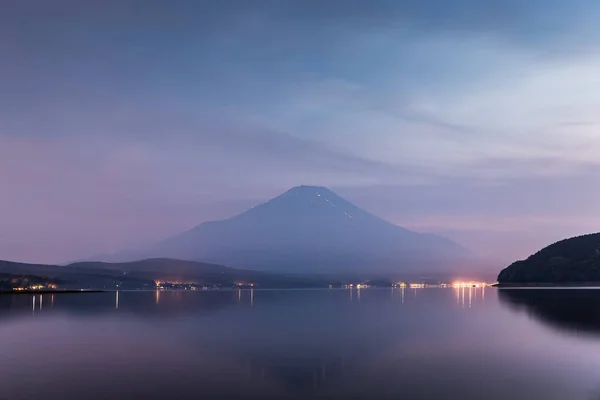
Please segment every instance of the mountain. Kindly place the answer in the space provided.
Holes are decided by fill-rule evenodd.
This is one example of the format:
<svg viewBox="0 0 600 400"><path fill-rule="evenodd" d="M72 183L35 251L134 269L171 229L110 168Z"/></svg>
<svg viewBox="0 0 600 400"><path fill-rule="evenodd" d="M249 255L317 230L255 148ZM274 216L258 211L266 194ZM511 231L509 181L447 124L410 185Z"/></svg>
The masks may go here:
<svg viewBox="0 0 600 400"><path fill-rule="evenodd" d="M425 267L434 269L463 260L468 257L468 251L448 239L436 235L416 233L388 222L363 210L324 187L300 186L230 219L203 223L188 231L142 250L122 253L104 259L121 261L152 257L164 257L194 260L250 269L285 272L330 272L373 271L387 272Z"/></svg>
<svg viewBox="0 0 600 400"><path fill-rule="evenodd" d="M327 288L330 283L339 286L341 282L326 280L320 276L316 277L308 275L282 274L232 268L219 265L177 259L157 258L130 262L113 263L97 262L82 262L71 264L67 267L79 270L99 270L116 272L120 274L139 279L147 279L172 282L185 282L226 287L230 287L238 283L251 283L260 288Z"/></svg>
<svg viewBox="0 0 600 400"><path fill-rule="evenodd" d="M6 279L12 280L16 278L25 276L43 278L52 281L61 282L57 285L62 289L114 289L118 287L122 289L133 289L154 288L155 284L153 279L146 277L139 277L115 270L93 266L89 268L79 268L75 266L65 266L19 263L0 260L0 274Z"/></svg>
<svg viewBox="0 0 600 400"><path fill-rule="evenodd" d="M498 279L499 284L503 285L526 284L548 284L600 282L600 233L595 233L562 240L543 249L525 260L517 261L500 272Z"/></svg>
<svg viewBox="0 0 600 400"><path fill-rule="evenodd" d="M140 261L119 263L87 262L76 263L65 266L30 264L0 261L0 279L13 279L17 277L44 278L61 281L60 288L77 289L85 288L98 289L154 289L155 281L184 282L205 285L216 285L222 287L231 287L238 283L252 284L257 287L264 288L326 288L330 283L339 286L342 282L306 275L277 274L257 271L242 270L216 265L197 262L172 259L149 259Z"/></svg>

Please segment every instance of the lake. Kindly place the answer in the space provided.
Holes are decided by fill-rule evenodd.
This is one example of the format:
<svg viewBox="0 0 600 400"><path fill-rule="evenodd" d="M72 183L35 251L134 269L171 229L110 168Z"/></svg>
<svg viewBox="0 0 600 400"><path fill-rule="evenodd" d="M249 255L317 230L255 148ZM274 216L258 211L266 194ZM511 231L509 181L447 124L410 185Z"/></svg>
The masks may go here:
<svg viewBox="0 0 600 400"><path fill-rule="evenodd" d="M163 398L320 398L487 399L600 399L600 290L508 290L464 288L454 289L276 290L186 292L137 292L37 295L0 295L0 399L68 398L95 399Z"/></svg>

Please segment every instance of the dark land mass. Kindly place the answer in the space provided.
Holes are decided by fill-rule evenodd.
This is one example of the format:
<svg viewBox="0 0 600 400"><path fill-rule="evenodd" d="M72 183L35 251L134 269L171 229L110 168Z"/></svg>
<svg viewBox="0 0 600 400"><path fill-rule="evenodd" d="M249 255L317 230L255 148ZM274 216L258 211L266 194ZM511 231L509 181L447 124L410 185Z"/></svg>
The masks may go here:
<svg viewBox="0 0 600 400"><path fill-rule="evenodd" d="M54 287L59 284L64 283L57 279L52 279L45 277L34 275L22 275L16 274L0 273L0 292L5 291L11 291L15 288L30 287L30 286L39 287Z"/></svg>
<svg viewBox="0 0 600 400"><path fill-rule="evenodd" d="M114 270L131 277L171 282L189 282L201 285L214 285L222 287L230 287L239 284L251 284L263 288L308 288L327 287L331 284L341 285L341 281L336 279L318 275L273 273L232 268L221 265L174 259L159 258L130 262L114 263L92 262L82 262L69 265L69 267L79 269L91 269Z"/></svg>
<svg viewBox="0 0 600 400"><path fill-rule="evenodd" d="M25 294L29 295L36 294L61 294L84 293L97 293L104 292L104 290L94 289L37 289L35 290L24 290L20 291L14 290L0 290L0 294L7 294L16 295Z"/></svg>
<svg viewBox="0 0 600 400"><path fill-rule="evenodd" d="M252 285L257 288L326 288L330 285L340 286L344 282L336 278L312 275L279 274L230 268L218 265L189 261L169 259L149 259L135 262L117 263L87 262L77 263L65 266L29 264L0 261L0 278L6 282L4 289L9 290L15 287L28 285L33 286L40 284L52 284L61 289L100 289L104 290L155 289L156 281L167 282L177 282L219 287L233 287L239 285Z"/></svg>
<svg viewBox="0 0 600 400"><path fill-rule="evenodd" d="M498 277L498 286L600 286L600 233L594 233L563 240L546 247L525 260L518 261L501 271Z"/></svg>
<svg viewBox="0 0 600 400"><path fill-rule="evenodd" d="M153 280L135 276L109 269L95 268L84 269L79 267L35 264L18 263L7 261L0 261L0 274L16 277L25 275L34 276L61 289L113 289L117 288L124 289L147 289L156 287Z"/></svg>
<svg viewBox="0 0 600 400"><path fill-rule="evenodd" d="M356 206L325 187L298 186L281 195L230 219L203 223L188 231L145 248L93 258L100 261L118 262L152 258L170 258L201 261L238 268L281 273L378 274L395 279L405 273L453 272L459 267L463 268L472 255L469 251L446 238L432 234L414 232L384 220Z"/></svg>
<svg viewBox="0 0 600 400"><path fill-rule="evenodd" d="M94 262L80 262L64 266L20 263L5 261L0 261L0 291L21 287L43 286L64 290L132 290L156 288L156 282L186 284L219 288L237 288L241 287L268 288L317 288L340 287L344 285L361 283L376 287L389 287L398 280L423 283L437 283L451 280L453 276L441 274L434 277L430 275L403 274L400 280L377 273L307 273L299 274L270 272L231 268L220 265L173 259L158 258L129 262L116 263Z"/></svg>

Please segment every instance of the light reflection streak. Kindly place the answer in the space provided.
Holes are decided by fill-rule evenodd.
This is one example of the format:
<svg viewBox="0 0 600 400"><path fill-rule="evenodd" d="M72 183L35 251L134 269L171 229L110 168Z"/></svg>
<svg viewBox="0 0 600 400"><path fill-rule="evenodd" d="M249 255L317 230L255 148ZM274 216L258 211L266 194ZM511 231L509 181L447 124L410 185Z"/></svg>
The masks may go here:
<svg viewBox="0 0 600 400"><path fill-rule="evenodd" d="M116 291L115 305L115 309L118 309L119 307L119 291Z"/></svg>
<svg viewBox="0 0 600 400"><path fill-rule="evenodd" d="M254 304L254 289L251 289L250 294L251 298L250 299L250 304L252 308Z"/></svg>
<svg viewBox="0 0 600 400"><path fill-rule="evenodd" d="M472 289L470 286L469 291L469 308L471 308L472 304Z"/></svg>

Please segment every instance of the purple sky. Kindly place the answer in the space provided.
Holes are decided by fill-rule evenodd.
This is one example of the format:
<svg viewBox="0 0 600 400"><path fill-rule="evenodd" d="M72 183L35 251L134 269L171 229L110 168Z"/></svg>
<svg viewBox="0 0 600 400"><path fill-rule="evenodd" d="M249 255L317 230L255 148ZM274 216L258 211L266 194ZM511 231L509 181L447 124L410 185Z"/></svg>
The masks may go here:
<svg viewBox="0 0 600 400"><path fill-rule="evenodd" d="M61 262L123 249L169 236L204 221L227 217L299 184L325 185L375 214L409 229L440 233L501 264L527 255L545 244L568 236L600 230L600 39L600 4L595 0L407 0L255 1L3 0L0 21L0 259L42 262Z"/></svg>

